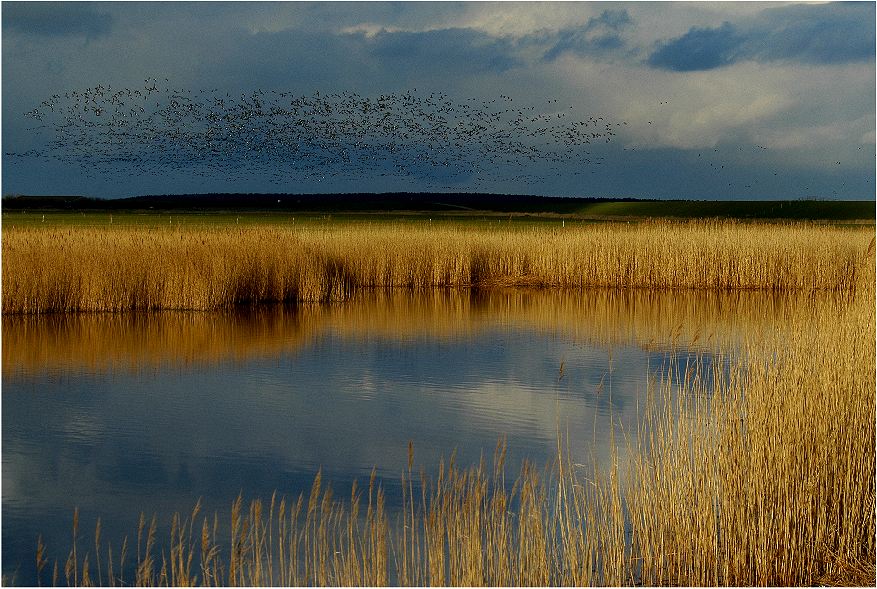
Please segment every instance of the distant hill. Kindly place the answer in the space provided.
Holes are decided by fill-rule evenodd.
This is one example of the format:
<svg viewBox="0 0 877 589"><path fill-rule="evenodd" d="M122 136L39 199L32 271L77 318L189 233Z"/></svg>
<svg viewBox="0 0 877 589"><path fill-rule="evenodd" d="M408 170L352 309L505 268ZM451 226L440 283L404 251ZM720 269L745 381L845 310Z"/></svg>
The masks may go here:
<svg viewBox="0 0 877 589"><path fill-rule="evenodd" d="M212 194L150 195L116 199L102 199L79 196L19 196L2 198L3 210L67 210L74 211L97 210L214 211L261 211L355 213L377 213L424 212L450 214L517 214L612 218L623 217L726 218L752 219L874 220L877 213L874 201L792 200L788 201L714 201L615 199L467 193L387 193L311 194Z"/></svg>

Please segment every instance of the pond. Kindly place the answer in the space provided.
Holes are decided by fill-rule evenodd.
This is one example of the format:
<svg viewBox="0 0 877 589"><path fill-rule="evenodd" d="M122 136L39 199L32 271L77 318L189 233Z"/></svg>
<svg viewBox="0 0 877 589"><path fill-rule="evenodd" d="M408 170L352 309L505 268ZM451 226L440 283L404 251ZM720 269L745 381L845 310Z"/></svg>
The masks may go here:
<svg viewBox="0 0 877 589"><path fill-rule="evenodd" d="M393 292L367 295L340 305L243 310L225 313L90 314L3 318L2 411L2 574L14 583L36 584L34 557L39 535L62 566L70 543L72 513L79 507L81 527L90 532L101 517L104 538L120 546L123 535L135 535L139 513L157 514L161 524L175 512L187 513L200 497L206 513L224 513L240 493L245 499L307 493L318 470L343 495L354 479L366 482L373 468L387 493L389 509L398 506L400 478L407 465L409 441L413 442L417 467L431 474L454 451L461 466L490 459L499 439L507 440L509 468L516 470L525 459L544 467L556 455L559 435L568 436L568 448L579 463L607 460L612 430L635 432L650 375L698 357L709 362L717 351L732 349L745 333L770 327L795 310L796 302L765 295L594 291L588 293L440 291L425 294Z"/></svg>

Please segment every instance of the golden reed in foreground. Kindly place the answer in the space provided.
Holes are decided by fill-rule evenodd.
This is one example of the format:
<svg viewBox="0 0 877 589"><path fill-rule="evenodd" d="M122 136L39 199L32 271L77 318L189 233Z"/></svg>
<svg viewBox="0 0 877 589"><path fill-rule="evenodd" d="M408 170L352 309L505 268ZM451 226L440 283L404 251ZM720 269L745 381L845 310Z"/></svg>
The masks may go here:
<svg viewBox="0 0 877 589"><path fill-rule="evenodd" d="M431 476L416 473L412 448L402 482L403 504L397 519L388 515L382 490L373 477L368 489L338 500L317 476L309 497L233 503L229 516L203 516L197 507L190 515L173 517L169 542L158 540L155 526L142 517L135 536L114 549L100 538L100 522L92 539L79 538L78 517L74 515L73 545L66 560L50 564L43 542L37 542L36 568L42 580L72 584L211 585L565 585L688 585L777 586L830 584L875 585L875 308L873 287L868 292L815 304L770 336L753 338L724 370L722 362L690 364L683 372L667 372L652 381L641 427L631 440L630 463L583 469L560 451L556 463L542 474L525 463L516 481L507 486L503 473L504 447L498 448L492 469L483 463L467 469L450 462Z"/></svg>
<svg viewBox="0 0 877 589"><path fill-rule="evenodd" d="M631 515L634 554L640 557L642 581L646 584L718 585L790 585L837 584L875 586L875 303L873 284L866 293L830 304L816 304L774 334L749 341L727 375L714 374L714 394L696 372L688 378L684 390L691 391L651 415L640 435L640 448L626 496Z"/></svg>
<svg viewBox="0 0 877 589"><path fill-rule="evenodd" d="M873 229L845 229L813 225L760 225L729 222L614 224L518 228L462 227L383 223L370 225L337 223L305 228L266 226L251 228L17 228L3 230L2 313L24 313L177 309L208 310L264 303L323 302L345 300L358 291L400 288L414 290L462 287L495 287L604 288L802 291L851 291L874 280Z"/></svg>

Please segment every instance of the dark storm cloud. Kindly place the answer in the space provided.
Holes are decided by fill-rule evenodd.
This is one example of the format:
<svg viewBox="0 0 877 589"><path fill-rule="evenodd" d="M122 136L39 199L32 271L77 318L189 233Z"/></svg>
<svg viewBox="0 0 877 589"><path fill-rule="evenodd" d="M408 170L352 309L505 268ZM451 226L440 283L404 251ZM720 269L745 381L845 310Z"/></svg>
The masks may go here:
<svg viewBox="0 0 877 589"><path fill-rule="evenodd" d="M747 44L757 59L767 60L776 59L790 59L809 63L826 64L871 61L875 55L875 6L873 2L860 3L856 2L820 6L802 5L766 10L763 17L753 29Z"/></svg>
<svg viewBox="0 0 877 589"><path fill-rule="evenodd" d="M306 89L309 85L316 89L344 87L363 90L385 88L388 84L401 79L412 83L440 79L449 75L478 75L488 73L502 73L525 64L518 57L513 43L470 29L451 28L422 32L393 32L383 31L370 35L360 32L332 33L290 29L274 32L249 33L245 31L230 34L223 43L214 47L216 52L202 62L200 74L205 80L224 79L227 85L246 87L286 87L291 79Z"/></svg>
<svg viewBox="0 0 877 589"><path fill-rule="evenodd" d="M745 40L729 22L717 28L693 28L684 35L663 45L649 57L648 64L654 67L678 71L692 71L713 69L733 63L741 54L741 48Z"/></svg>
<svg viewBox="0 0 877 589"><path fill-rule="evenodd" d="M223 87L244 89L269 88L286 89L297 86L303 91L349 86L357 87L356 78L369 79L372 75L368 55L363 50L364 42L360 35L339 35L301 30L285 30L276 32L261 32L252 34L244 31L230 32L219 42L210 42L212 53L203 57L200 68L194 74L194 81L209 86L211 80L223 80Z"/></svg>
<svg viewBox="0 0 877 589"><path fill-rule="evenodd" d="M472 29L450 28L423 32L380 32L368 40L364 47L380 60L393 63L395 67L410 68L432 68L457 72L479 73L484 72L503 72L523 64L514 54L514 47L506 40L497 38Z"/></svg>
<svg viewBox="0 0 877 589"><path fill-rule="evenodd" d="M4 32L14 31L26 34L53 37L79 37L94 38L106 35L110 32L113 22L111 15L93 9L93 5L69 2L4 2L2 8L3 28Z"/></svg>
<svg viewBox="0 0 877 589"><path fill-rule="evenodd" d="M587 23L580 27L563 29L558 32L552 47L544 55L545 61L551 61L568 52L581 56L587 56L620 49L624 46L624 41L621 36L621 31L633 22L626 10L606 10L597 17L590 18Z"/></svg>
<svg viewBox="0 0 877 589"><path fill-rule="evenodd" d="M657 68L681 72L713 69L746 60L764 62L784 60L810 64L832 64L869 61L875 57L875 12L873 3L845 3L816 6L800 5L765 10L755 19L736 24L728 22L713 28L693 28L683 35L660 44L648 59L648 64Z"/></svg>
<svg viewBox="0 0 877 589"><path fill-rule="evenodd" d="M298 96L352 92L371 97L417 89L421 96L443 92L457 102L513 96L517 105L549 109L559 97L558 111L629 121L610 145L600 145L600 165L582 175L581 167L528 161L515 180L492 180L484 188L500 192L532 191L547 195L736 197L742 185L750 196L840 195L873 198L874 102L874 4L782 5L774 9L750 3L714 3L709 9L686 3L623 3L597 6L585 3L311 2L169 2L43 3L3 2L3 189L7 193L76 193L105 196L212 191L264 192L278 190L269 174L234 177L194 175L183 169L168 174L98 174L65 161L5 155L45 149L52 135L25 115L54 94L94 87L137 88L155 77L168 97L176 87L229 98L274 90ZM433 170L423 179L416 168L406 179L373 174L341 179L299 180L302 192L424 190L436 182L457 188ZM691 146L722 147L722 181L708 167L699 176L692 166L703 164ZM755 149L752 142L771 147L758 152L766 171L753 171L752 161L729 161L729 154ZM463 172L456 168L461 190L474 185ZM818 77L807 66L821 64ZM740 62L749 64L744 68L725 67Z"/></svg>

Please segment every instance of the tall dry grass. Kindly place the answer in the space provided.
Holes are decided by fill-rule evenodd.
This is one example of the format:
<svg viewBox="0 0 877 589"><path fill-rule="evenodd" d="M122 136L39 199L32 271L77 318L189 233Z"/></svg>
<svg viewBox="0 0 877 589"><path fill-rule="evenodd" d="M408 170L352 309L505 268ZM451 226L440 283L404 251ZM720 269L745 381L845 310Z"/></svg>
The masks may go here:
<svg viewBox="0 0 877 589"><path fill-rule="evenodd" d="M584 469L563 452L543 470L524 463L516 479L506 482L505 445L498 445L491 465L458 466L453 457L430 475L417 470L412 447L402 479L403 504L395 518L386 511L382 490L372 476L365 501L355 485L350 496L339 500L317 477L309 496L290 501L272 496L270 503L236 501L224 521L194 512L188 518L173 517L171 538L159 548L152 525L142 516L137 534L136 562L125 563L126 548L114 553L96 545L91 557L75 544L78 521L74 521L73 546L63 569L68 583L86 584L99 575L105 583L239 585L586 585L785 585L839 584L873 586L875 581L875 309L874 290L812 307L771 336L754 338L726 364L698 362L656 374L643 405L643 418L638 432L619 432L617 444L630 443L630 462L622 465L614 453L608 467ZM35 565L47 580L47 551L40 541Z"/></svg>
<svg viewBox="0 0 877 589"><path fill-rule="evenodd" d="M645 422L627 496L632 517L633 550L641 560L641 581L646 584L679 583L685 585L808 585L829 583L875 585L875 312L873 288L867 294L837 305L815 306L773 337L750 342L729 373L673 375L682 382L682 394L652 413ZM705 376L716 380L712 391Z"/></svg>
<svg viewBox="0 0 877 589"><path fill-rule="evenodd" d="M273 495L268 503L255 499L246 506L240 496L231 506L227 520L221 529L218 515L202 515L200 500L189 514L172 516L168 542L159 542L155 515L149 520L141 513L134 541L124 537L120 550L114 553L111 542L101 543L101 522L97 521L91 551L78 550L79 536L78 512L74 512L72 544L60 578L57 561L48 580L46 549L40 538L38 542L37 572L39 584L50 580L53 587L62 582L68 586L220 586L387 585L387 519L384 507L384 494L372 476L367 493L365 513L360 513L364 498L354 485L348 503L336 501L330 488L324 488L318 473L308 497L300 496L293 501Z"/></svg>
<svg viewBox="0 0 877 589"><path fill-rule="evenodd" d="M367 494L338 499L318 476L308 497L234 503L224 520L194 512L173 518L169 541L157 539L155 520L140 519L135 540L112 547L95 531L94 546L81 544L77 513L69 557L51 568L52 583L176 585L386 585L626 585L630 584L747 585L875 584L875 316L873 232L804 225L778 227L727 223L659 224L515 231L354 228L161 231L139 230L3 231L3 313L174 308L215 309L239 304L340 300L360 290L519 285L573 288L664 288L709 290L830 291L839 295L829 303L820 301L746 344L725 372L722 363L690 365L683 373L664 373L651 386L640 431L632 433L629 465L613 460L609 469L582 471L564 454L543 471L525 463L516 480L507 486L501 447L493 463L464 468L450 461L433 476L416 472L412 453L403 477L404 505L396 520L387 513L381 488L372 477ZM41 580L49 581L47 548L38 540L35 564Z"/></svg>
<svg viewBox="0 0 877 589"><path fill-rule="evenodd" d="M386 223L370 225L331 225L303 228L262 226L254 228L20 228L3 230L2 313L28 313L149 309L216 309L264 303L319 302L345 300L360 290L517 286L564 288L604 288L799 291L851 291L860 283L874 281L873 231L807 224L763 225L728 222L656 222L633 225L611 224L557 228L539 227L496 229L471 227L432 227Z"/></svg>

